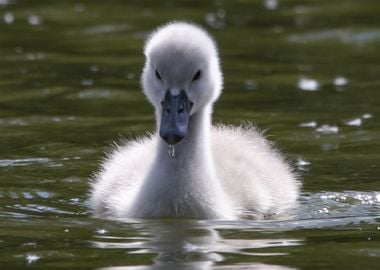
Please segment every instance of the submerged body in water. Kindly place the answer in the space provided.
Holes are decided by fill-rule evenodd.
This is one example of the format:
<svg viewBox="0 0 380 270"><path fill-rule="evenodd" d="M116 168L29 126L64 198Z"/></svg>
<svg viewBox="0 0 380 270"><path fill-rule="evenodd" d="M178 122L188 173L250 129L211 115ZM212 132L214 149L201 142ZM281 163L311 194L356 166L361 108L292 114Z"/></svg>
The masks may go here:
<svg viewBox="0 0 380 270"><path fill-rule="evenodd" d="M155 108L157 132L151 136L129 142L117 148L104 162L92 184L91 205L97 214L116 217L147 218L172 217L218 219L235 219L245 215L249 211L256 217L263 217L281 212L294 206L299 192L299 182L286 161L254 127L211 126L212 105L222 92L222 78L216 46L208 34L198 27L187 23L172 23L160 28L151 35L145 47L146 61L142 76L142 82L144 93Z"/></svg>

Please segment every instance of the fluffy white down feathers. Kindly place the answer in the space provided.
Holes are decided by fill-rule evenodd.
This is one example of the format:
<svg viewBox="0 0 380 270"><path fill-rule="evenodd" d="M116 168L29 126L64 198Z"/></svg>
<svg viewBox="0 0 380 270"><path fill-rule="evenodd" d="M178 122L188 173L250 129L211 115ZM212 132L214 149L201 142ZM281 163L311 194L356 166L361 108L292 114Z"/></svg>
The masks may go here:
<svg viewBox="0 0 380 270"><path fill-rule="evenodd" d="M211 124L212 105L222 91L222 79L217 50L214 42L204 30L192 24L181 22L174 22L159 28L148 38L145 49L146 60L141 79L144 92L155 109L157 132L152 135L128 142L118 147L104 161L100 170L92 182L90 204L97 215L123 218L159 218L174 217L208 219L235 219L250 214L255 217L264 217L282 212L295 205L300 186L294 173L285 160L254 127L213 126ZM183 89L193 105L189 117L188 133L185 138L175 145L175 155L173 159L168 153L168 145L159 137L158 132L163 111L161 103L167 91L176 96ZM201 75L198 79L194 79L194 75L199 71Z"/></svg>

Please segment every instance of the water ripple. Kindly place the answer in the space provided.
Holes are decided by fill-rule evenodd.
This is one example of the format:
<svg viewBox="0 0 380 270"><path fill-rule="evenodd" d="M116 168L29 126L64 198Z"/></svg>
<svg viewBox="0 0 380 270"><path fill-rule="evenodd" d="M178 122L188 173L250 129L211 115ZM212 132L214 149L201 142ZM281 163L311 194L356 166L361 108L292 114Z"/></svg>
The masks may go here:
<svg viewBox="0 0 380 270"><path fill-rule="evenodd" d="M289 36L288 39L289 42L300 43L304 43L320 41L321 42L333 39L335 39L343 43L353 43L360 44L367 43L376 42L380 40L380 30L371 30L360 32L349 29L331 29L313 32L308 32L301 34L294 34Z"/></svg>
<svg viewBox="0 0 380 270"><path fill-rule="evenodd" d="M332 219L337 218L362 219L366 217L370 220L379 215L380 211L380 192L369 192L348 191L344 192L331 192L309 193L304 193L301 199L301 203L299 211L299 219L313 219L313 223L317 219Z"/></svg>
<svg viewBox="0 0 380 270"><path fill-rule="evenodd" d="M27 166L39 164L43 164L48 166L51 167L59 167L64 165L60 163L57 163L48 158L26 158L24 159L4 159L0 160L0 167L10 167Z"/></svg>
<svg viewBox="0 0 380 270"><path fill-rule="evenodd" d="M112 33L116 32L120 32L128 30L131 28L129 25L125 24L119 25L109 24L106 24L102 25L98 25L88 28L87 28L82 31L86 34L91 34L89 35L97 34Z"/></svg>

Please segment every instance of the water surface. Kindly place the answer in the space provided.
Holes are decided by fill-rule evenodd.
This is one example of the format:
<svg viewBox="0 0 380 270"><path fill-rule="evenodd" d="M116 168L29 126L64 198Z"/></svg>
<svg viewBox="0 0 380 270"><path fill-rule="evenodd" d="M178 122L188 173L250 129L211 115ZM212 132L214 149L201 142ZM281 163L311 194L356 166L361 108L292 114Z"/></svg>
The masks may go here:
<svg viewBox="0 0 380 270"><path fill-rule="evenodd" d="M380 29L379 2L375 0L290 1L286 0L248 1L41 1L0 0L0 265L2 269L38 268L43 269L253 269L377 269L380 264L380 125L380 76ZM225 90L215 109L215 122L238 124L249 120L264 129L293 162L303 178L303 188L299 207L287 219L259 221L102 220L92 217L87 205L88 180L112 142L141 135L153 129L154 122L152 110L140 91L139 78L143 62L142 48L145 37L155 26L174 19L187 19L200 24L212 33L219 44L225 78Z"/></svg>

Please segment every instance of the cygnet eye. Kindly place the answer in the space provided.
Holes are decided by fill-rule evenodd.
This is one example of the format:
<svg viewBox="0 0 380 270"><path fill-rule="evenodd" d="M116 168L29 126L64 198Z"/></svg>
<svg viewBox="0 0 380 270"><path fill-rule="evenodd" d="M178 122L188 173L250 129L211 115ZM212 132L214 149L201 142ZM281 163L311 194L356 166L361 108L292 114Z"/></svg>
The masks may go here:
<svg viewBox="0 0 380 270"><path fill-rule="evenodd" d="M161 80L162 79L158 71L156 70L155 69L155 74L158 80Z"/></svg>
<svg viewBox="0 0 380 270"><path fill-rule="evenodd" d="M193 78L193 81L199 80L201 76L201 70L198 70L195 74Z"/></svg>

